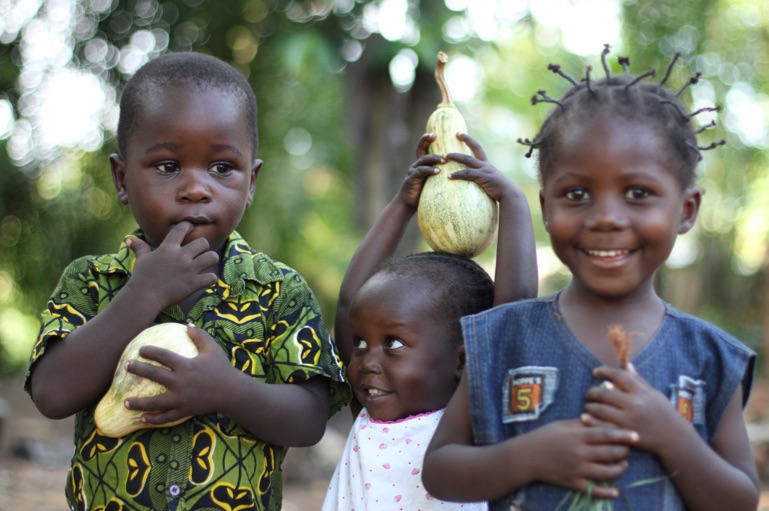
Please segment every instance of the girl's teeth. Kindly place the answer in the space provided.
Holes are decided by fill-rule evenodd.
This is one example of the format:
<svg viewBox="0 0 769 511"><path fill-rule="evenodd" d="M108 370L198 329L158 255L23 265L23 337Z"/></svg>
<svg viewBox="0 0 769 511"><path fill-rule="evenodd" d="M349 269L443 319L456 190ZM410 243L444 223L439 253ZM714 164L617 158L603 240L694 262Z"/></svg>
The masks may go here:
<svg viewBox="0 0 769 511"><path fill-rule="evenodd" d="M368 389L369 396L370 395L376 395L383 394L383 391L382 391L378 389Z"/></svg>
<svg viewBox="0 0 769 511"><path fill-rule="evenodd" d="M588 254L599 257L614 257L627 254L629 252L626 250L587 250Z"/></svg>

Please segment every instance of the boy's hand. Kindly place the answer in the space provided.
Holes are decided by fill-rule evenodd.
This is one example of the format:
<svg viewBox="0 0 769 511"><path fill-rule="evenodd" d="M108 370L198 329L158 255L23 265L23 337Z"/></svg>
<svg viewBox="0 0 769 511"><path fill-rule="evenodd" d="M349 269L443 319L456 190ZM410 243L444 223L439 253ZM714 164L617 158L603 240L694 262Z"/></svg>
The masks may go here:
<svg viewBox="0 0 769 511"><path fill-rule="evenodd" d="M594 482L611 481L621 476L627 467L625 459L629 451L629 445L634 445L639 436L634 431L615 427L588 427L578 420L555 421L528 434L531 442L537 442L536 452L541 454L531 461L534 472L534 479L586 493L589 487L592 495L597 498L614 498L618 496L617 488L595 485Z"/></svg>
<svg viewBox="0 0 769 511"><path fill-rule="evenodd" d="M134 360L128 362L126 368L128 372L154 381L166 387L166 391L158 396L139 398L135 397L126 399L125 404L128 409L152 412L143 415L142 420L148 424L159 425L187 417L219 411L221 399L226 398L226 377L232 373L233 367L228 357L217 343L206 331L188 324L188 333L199 350L199 354L192 359L177 354L172 351L154 346L145 346L139 351L142 357L160 363L163 367Z"/></svg>
<svg viewBox="0 0 769 511"><path fill-rule="evenodd" d="M604 366L595 369L594 374L597 378L611 382L614 388L599 386L589 389L586 395L585 411L593 421L613 424L621 428L631 428L639 434L639 440L635 447L654 453L658 453L665 449L666 442L675 440L671 432L675 430L675 425L688 426L686 422L676 411L665 396L654 388L629 365L627 370L614 367Z"/></svg>
<svg viewBox="0 0 769 511"><path fill-rule="evenodd" d="M210 270L220 261L217 252L209 250L208 240L199 237L182 246L186 235L193 229L192 223L184 221L174 226L169 232L162 243L154 250L145 242L138 238L127 238L126 243L136 256L136 263L127 285L137 286L141 293L156 304L158 311L166 307L177 304L194 293L215 284L218 276Z"/></svg>
<svg viewBox="0 0 769 511"><path fill-rule="evenodd" d="M523 194L513 182L488 161L485 152L479 143L467 134L461 133L456 136L472 150L474 156L461 153L448 153L446 158L464 165L465 169L452 173L449 179L460 179L472 181L482 187L491 198L499 202L513 193L522 198Z"/></svg>

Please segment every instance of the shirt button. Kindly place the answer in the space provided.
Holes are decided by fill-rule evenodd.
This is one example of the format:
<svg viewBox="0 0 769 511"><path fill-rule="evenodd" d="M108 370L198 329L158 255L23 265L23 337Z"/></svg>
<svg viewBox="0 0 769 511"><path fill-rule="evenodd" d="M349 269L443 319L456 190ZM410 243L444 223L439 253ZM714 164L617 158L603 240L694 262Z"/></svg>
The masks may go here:
<svg viewBox="0 0 769 511"><path fill-rule="evenodd" d="M178 485L173 485L169 487L169 491L170 495L174 496L174 497L179 495L180 493L180 489Z"/></svg>

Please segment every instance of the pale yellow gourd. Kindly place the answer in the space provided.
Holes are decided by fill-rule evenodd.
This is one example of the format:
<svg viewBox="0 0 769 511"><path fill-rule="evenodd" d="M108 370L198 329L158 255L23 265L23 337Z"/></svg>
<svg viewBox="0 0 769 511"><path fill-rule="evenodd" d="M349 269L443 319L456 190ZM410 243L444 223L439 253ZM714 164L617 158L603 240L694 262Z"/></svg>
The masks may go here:
<svg viewBox="0 0 769 511"><path fill-rule="evenodd" d="M437 165L441 172L427 179L422 190L417 212L418 225L427 243L435 250L476 257L490 246L496 233L498 221L498 206L477 183L464 180L449 180L448 175L463 168L462 164L450 160ZM464 118L454 104L445 81L444 70L448 57L444 52L439 52L435 72L435 77L442 94L442 101L428 119L426 131L436 135L436 139L429 145L428 152L435 154L460 153L473 154L466 144L456 137L457 133L468 133Z"/></svg>
<svg viewBox="0 0 769 511"><path fill-rule="evenodd" d="M156 365L162 365L156 362L139 356L139 351L143 346L152 345L173 351L180 355L190 358L198 356L198 349L188 334L186 325L177 323L163 323L147 328L134 338L126 347L117 366L110 388L97 405L94 414L94 421L101 434L110 437L121 437L140 429L149 428L168 427L186 421L189 417L160 425L145 424L141 420L141 416L148 412L125 409L124 400L129 397L151 397L165 392L165 387L151 380L129 373L124 369L127 360L138 360Z"/></svg>

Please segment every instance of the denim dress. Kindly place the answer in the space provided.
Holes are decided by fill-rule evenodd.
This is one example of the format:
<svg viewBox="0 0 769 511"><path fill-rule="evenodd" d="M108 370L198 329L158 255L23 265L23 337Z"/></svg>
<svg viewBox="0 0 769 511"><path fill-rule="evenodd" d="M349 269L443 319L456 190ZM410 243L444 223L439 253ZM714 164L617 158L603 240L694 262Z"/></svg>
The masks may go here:
<svg viewBox="0 0 769 511"><path fill-rule="evenodd" d="M547 297L511 303L461 319L465 341L471 417L475 443L479 445L497 443L556 421L578 418L583 410L585 392L598 383L591 372L603 363L574 336L558 310L558 294ZM637 372L653 386L669 398L670 402L693 426L706 443L711 442L730 399L741 385L745 405L749 396L756 354L729 334L708 323L665 304L666 312L660 328L649 344L631 360ZM627 459L629 467L614 483L621 495L612 502L616 511L687 510L666 471L655 455L633 448ZM499 501L490 503L490 511L514 509L544 511L568 509L569 489L544 483L533 483ZM657 482L639 484L650 479ZM510 460L521 464L526 460Z"/></svg>

